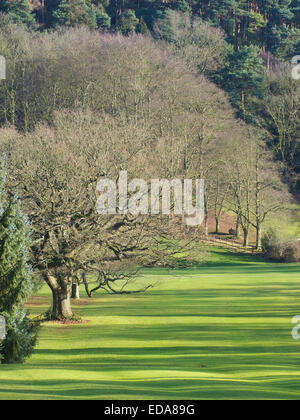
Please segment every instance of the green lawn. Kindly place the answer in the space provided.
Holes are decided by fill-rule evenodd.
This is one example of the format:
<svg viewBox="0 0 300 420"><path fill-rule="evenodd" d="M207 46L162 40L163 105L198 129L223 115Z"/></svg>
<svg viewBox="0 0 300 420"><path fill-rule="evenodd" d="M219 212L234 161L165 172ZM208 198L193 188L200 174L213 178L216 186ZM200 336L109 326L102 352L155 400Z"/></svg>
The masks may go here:
<svg viewBox="0 0 300 420"><path fill-rule="evenodd" d="M43 325L38 346L33 357L25 365L0 366L0 399L7 399L225 399L300 399L300 341L291 339L292 317L300 313L300 265L268 264L257 258L230 254L216 248L209 263L202 267L175 270L151 269L146 271L143 281L156 282L156 288L146 294L138 295L111 296L99 294L89 301L82 292L83 301L74 305L76 312L90 322L73 326L67 326L50 323ZM30 303L32 314L38 314L47 309L50 303L49 291L45 288Z"/></svg>

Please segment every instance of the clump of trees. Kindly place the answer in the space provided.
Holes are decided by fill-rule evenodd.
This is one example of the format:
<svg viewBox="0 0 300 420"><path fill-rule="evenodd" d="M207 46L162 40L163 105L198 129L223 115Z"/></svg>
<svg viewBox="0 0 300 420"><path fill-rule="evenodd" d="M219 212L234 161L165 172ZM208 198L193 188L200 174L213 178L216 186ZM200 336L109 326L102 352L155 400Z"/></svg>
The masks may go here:
<svg viewBox="0 0 300 420"><path fill-rule="evenodd" d="M275 162L263 143L260 139L260 134L257 130L253 131L249 129L247 141L241 148L241 144L235 140L229 149L230 156L228 156L228 171L225 178L225 184L228 179L228 186L229 196L225 199L228 207L236 214L238 223L242 229L244 237L244 246L248 246L250 228L254 228L256 232L256 249L261 251L262 243L262 229L269 216L278 213L287 208L290 198L286 185L283 183L280 168Z"/></svg>
<svg viewBox="0 0 300 420"><path fill-rule="evenodd" d="M284 174L294 192L299 187L300 158L300 118L299 109L300 88L299 81L293 79L290 75L290 65L282 64L277 66L267 74L265 93L261 100L252 97L248 108L256 125L266 130L266 140L276 159L284 164Z"/></svg>

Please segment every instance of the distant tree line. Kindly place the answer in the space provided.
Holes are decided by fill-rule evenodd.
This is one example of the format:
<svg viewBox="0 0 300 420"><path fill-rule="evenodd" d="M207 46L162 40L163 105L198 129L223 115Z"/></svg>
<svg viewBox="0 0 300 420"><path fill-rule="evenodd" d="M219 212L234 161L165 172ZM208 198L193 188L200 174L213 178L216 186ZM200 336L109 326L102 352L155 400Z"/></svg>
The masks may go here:
<svg viewBox="0 0 300 420"><path fill-rule="evenodd" d="M260 0L256 1L234 0L98 0L42 0L35 2L24 0L0 0L0 10L9 14L12 20L17 23L23 23L29 27L40 29L52 28L58 25L73 26L80 24L85 24L92 28L97 28L104 30L120 31L124 34L135 31L145 33L152 31L157 20L167 18L172 11L178 11L193 17L198 17L216 27L220 27L225 32L227 41L237 49L245 45L256 45L280 58L286 58L291 56L299 50L299 25L300 17L299 0Z"/></svg>
<svg viewBox="0 0 300 420"><path fill-rule="evenodd" d="M42 0L35 2L24 0L0 0L0 9L12 22L25 25L29 30L44 31L52 31L64 27L73 27L84 25L101 32L120 33L126 36L133 33L138 33L168 44L173 53L178 54L188 65L190 69L205 75L227 92L239 118L266 130L265 142L274 153L275 157L285 165L285 177L293 191L299 189L300 158L299 131L299 83L290 77L289 60L300 52L300 7L299 0L261 0L252 2L236 0L129 0Z"/></svg>

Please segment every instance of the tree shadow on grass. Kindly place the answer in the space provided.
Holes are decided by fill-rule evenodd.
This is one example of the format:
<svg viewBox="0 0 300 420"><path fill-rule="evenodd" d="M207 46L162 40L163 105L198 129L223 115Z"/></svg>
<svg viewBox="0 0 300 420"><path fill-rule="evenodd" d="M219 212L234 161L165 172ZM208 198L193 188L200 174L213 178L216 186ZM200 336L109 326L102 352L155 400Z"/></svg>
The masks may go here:
<svg viewBox="0 0 300 420"><path fill-rule="evenodd" d="M63 379L57 380L38 380L18 381L17 387L14 380L4 380L0 389L0 399L9 397L11 395L16 399L71 399L122 400L141 400L182 399L187 400L216 399L267 399L272 398L287 399L299 397L299 388L300 382L299 378L285 378L285 388L278 389L278 384L261 378L252 381L239 379L235 380L226 377L216 378L179 378L169 379L162 376L161 378L151 379L110 380L72 380Z"/></svg>

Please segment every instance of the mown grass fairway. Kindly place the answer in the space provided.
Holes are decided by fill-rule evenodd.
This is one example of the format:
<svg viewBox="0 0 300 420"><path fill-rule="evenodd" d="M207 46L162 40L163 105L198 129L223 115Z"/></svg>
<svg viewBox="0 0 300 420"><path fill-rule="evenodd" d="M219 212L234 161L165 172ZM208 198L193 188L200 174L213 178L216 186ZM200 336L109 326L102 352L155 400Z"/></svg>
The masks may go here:
<svg viewBox="0 0 300 420"><path fill-rule="evenodd" d="M294 341L291 336L292 317L300 313L300 265L267 264L247 257L226 257L226 251L217 251L217 258L207 266L180 270L151 269L145 272L147 281L158 283L152 291L142 295L110 296L99 293L93 300L87 300L82 292L82 301L73 306L88 323L72 326L66 326L53 323L44 324L34 356L24 365L0 365L0 398L29 399L218 399L267 399L300 399L300 341ZM44 287L39 296L30 300L31 314L38 314L46 310L50 304L49 290Z"/></svg>

